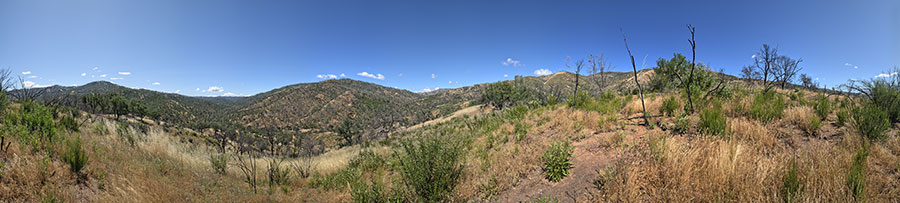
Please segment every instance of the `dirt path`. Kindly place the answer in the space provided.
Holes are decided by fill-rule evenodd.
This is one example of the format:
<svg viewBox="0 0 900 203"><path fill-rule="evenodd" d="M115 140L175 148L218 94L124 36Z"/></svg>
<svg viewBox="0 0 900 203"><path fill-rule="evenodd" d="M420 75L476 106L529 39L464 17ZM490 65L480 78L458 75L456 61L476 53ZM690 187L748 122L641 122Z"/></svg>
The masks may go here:
<svg viewBox="0 0 900 203"><path fill-rule="evenodd" d="M603 146L604 140L608 137L616 135L613 131L608 133L599 133L576 142L572 144L574 148L573 158L574 163L573 167L570 171L570 175L557 182L552 182L546 179L541 170L535 170L529 173L527 177L498 197L499 202L524 202L546 197L553 197L562 202L583 202L591 199L591 194L597 189L593 183L601 169L605 168L615 154L605 146Z"/></svg>

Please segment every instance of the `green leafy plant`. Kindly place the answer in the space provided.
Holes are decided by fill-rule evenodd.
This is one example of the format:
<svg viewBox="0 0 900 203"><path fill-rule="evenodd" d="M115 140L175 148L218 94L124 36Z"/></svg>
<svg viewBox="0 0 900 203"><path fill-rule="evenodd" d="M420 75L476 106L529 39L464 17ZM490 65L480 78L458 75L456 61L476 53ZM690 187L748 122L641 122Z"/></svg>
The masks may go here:
<svg viewBox="0 0 900 203"><path fill-rule="evenodd" d="M712 107L706 108L701 111L700 116L700 130L704 133L712 135L720 135L725 133L727 129L727 122L724 114L722 110L720 105L713 105Z"/></svg>
<svg viewBox="0 0 900 203"><path fill-rule="evenodd" d="M782 178L783 182L781 191L784 202L789 203L796 202L796 199L802 191L801 184L799 177L799 171L798 167L796 163L791 163L786 174Z"/></svg>
<svg viewBox="0 0 900 203"><path fill-rule="evenodd" d="M464 152L463 142L454 137L434 135L422 137L418 139L406 140L401 143L402 153L397 155L399 163L398 171L403 179L404 183L412 188L418 197L418 201L429 202L440 202L449 201L451 195L455 190L462 177L464 167L461 162Z"/></svg>
<svg viewBox="0 0 900 203"><path fill-rule="evenodd" d="M814 108L817 114L821 120L825 120L827 117L831 112L833 107L832 106L830 101L825 96L821 95L817 97L816 102L814 106Z"/></svg>
<svg viewBox="0 0 900 203"><path fill-rule="evenodd" d="M674 115L675 111L680 108L681 104L680 103L675 96L670 96L663 100L662 105L662 111L667 115Z"/></svg>
<svg viewBox="0 0 900 203"><path fill-rule="evenodd" d="M853 197L859 202L865 202L866 176L866 159L869 152L864 148L862 148L857 151L857 154L853 157L853 161L850 169L847 175L847 184L852 193Z"/></svg>
<svg viewBox="0 0 900 203"><path fill-rule="evenodd" d="M763 91L755 96L753 101L750 106L750 115L755 119L764 122L768 122L782 117L785 106L784 99L774 91Z"/></svg>
<svg viewBox="0 0 900 203"><path fill-rule="evenodd" d="M558 141L551 143L550 149L544 153L543 158L543 168L545 175L549 180L554 181L558 181L565 177L569 175L569 171L571 167L574 163L571 159L573 154L573 147L567 142Z"/></svg>
<svg viewBox="0 0 900 203"><path fill-rule="evenodd" d="M882 140L887 137L885 133L890 127L889 119L887 113L876 105L868 103L853 109L852 117L854 126L860 135L870 140Z"/></svg>
<svg viewBox="0 0 900 203"><path fill-rule="evenodd" d="M70 170L77 173L81 171L85 166L88 160L88 158L82 146L82 140L76 136L75 138L67 140L66 147L65 151L62 156L63 160L70 166Z"/></svg>
<svg viewBox="0 0 900 203"><path fill-rule="evenodd" d="M846 125L849 118L849 112L846 110L839 110L835 113L837 117L837 121L834 124L837 126L844 126Z"/></svg>

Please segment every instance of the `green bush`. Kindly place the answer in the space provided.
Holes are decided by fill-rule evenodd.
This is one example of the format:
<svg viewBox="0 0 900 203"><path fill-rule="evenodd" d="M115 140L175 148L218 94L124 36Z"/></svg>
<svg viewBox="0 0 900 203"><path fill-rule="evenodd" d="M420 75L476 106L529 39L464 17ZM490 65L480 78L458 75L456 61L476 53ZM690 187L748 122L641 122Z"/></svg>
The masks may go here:
<svg viewBox="0 0 900 203"><path fill-rule="evenodd" d="M675 111L682 105L680 103L675 96L668 96L662 103L662 110L665 115L670 115L668 116L674 115Z"/></svg>
<svg viewBox="0 0 900 203"><path fill-rule="evenodd" d="M363 171L374 171L385 166L386 162L384 158L370 150L363 150L353 159L349 163L349 167L356 168Z"/></svg>
<svg viewBox="0 0 900 203"><path fill-rule="evenodd" d="M862 84L861 90L871 103L884 110L891 122L900 122L900 80L900 76L897 76L894 80L880 79L876 79Z"/></svg>
<svg viewBox="0 0 900 203"><path fill-rule="evenodd" d="M796 199L802 191L801 190L801 183L799 177L799 172L798 167L796 163L792 163L787 172L783 177L783 183L781 191L783 198L784 202L789 203L796 202Z"/></svg>
<svg viewBox="0 0 900 203"><path fill-rule="evenodd" d="M769 122L775 119L781 118L785 107L784 99L774 91L763 91L755 96L753 101L750 106L750 115L755 119L764 122Z"/></svg>
<svg viewBox="0 0 900 203"><path fill-rule="evenodd" d="M865 202L866 172L866 159L868 155L868 151L864 148L860 148L857 152L853 159L851 167L847 175L847 184L854 198L859 202Z"/></svg>
<svg viewBox="0 0 900 203"><path fill-rule="evenodd" d="M849 117L849 112L845 110L840 110L836 112L837 120L834 124L838 126L842 126L846 125L847 122Z"/></svg>
<svg viewBox="0 0 900 203"><path fill-rule="evenodd" d="M227 163L228 158L226 154L222 153L212 153L214 154L210 154L209 160L210 162L214 172L221 175L226 175Z"/></svg>
<svg viewBox="0 0 900 203"><path fill-rule="evenodd" d="M690 123L686 116L681 116L675 120L673 129L675 133L680 134L684 134L689 132L690 130Z"/></svg>
<svg viewBox="0 0 900 203"><path fill-rule="evenodd" d="M462 141L455 137L432 135L413 140L406 140L401 143L402 153L398 154L399 166L399 172L406 184L412 188L418 197L418 201L427 202L441 202L448 201L455 190L456 186L460 181L462 176L464 167L461 162L465 150Z"/></svg>
<svg viewBox="0 0 900 203"><path fill-rule="evenodd" d="M829 100L824 96L820 95L821 96L818 96L815 104L814 107L815 110L820 119L824 121L831 112L833 107L832 106Z"/></svg>
<svg viewBox="0 0 900 203"><path fill-rule="evenodd" d="M80 138L77 137L72 139L67 140L66 144L66 148L62 156L63 160L70 166L70 171L77 173L81 171L85 166L88 160L88 158L84 151L82 147L82 142Z"/></svg>
<svg viewBox="0 0 900 203"><path fill-rule="evenodd" d="M73 132L78 132L79 130L78 125L74 118L67 116L65 116L61 118L59 124L66 129Z"/></svg>
<svg viewBox="0 0 900 203"><path fill-rule="evenodd" d="M700 118L700 128L701 132L712 135L720 135L725 133L727 129L727 122L724 114L720 105L713 105L712 107L706 108L701 111Z"/></svg>
<svg viewBox="0 0 900 203"><path fill-rule="evenodd" d="M478 102L498 109L502 109L520 104L526 104L540 100L537 98L545 98L537 92L522 85L515 85L511 82L505 81L489 84L484 89Z"/></svg>
<svg viewBox="0 0 900 203"><path fill-rule="evenodd" d="M853 109L852 117L854 126L860 135L870 140L882 140L887 137L884 133L890 129L889 119L887 113L876 105L868 103Z"/></svg>
<svg viewBox="0 0 900 203"><path fill-rule="evenodd" d="M554 181L558 181L565 177L569 175L569 170L574 163L571 159L573 152L573 147L568 144L570 143L559 141L551 143L550 149L544 153L543 158L543 167L545 175L549 180Z"/></svg>
<svg viewBox="0 0 900 203"><path fill-rule="evenodd" d="M319 188L327 190L337 190L342 189L349 185L358 184L361 174L356 168L351 168L349 167L330 174L324 175L314 174L310 182L313 187Z"/></svg>

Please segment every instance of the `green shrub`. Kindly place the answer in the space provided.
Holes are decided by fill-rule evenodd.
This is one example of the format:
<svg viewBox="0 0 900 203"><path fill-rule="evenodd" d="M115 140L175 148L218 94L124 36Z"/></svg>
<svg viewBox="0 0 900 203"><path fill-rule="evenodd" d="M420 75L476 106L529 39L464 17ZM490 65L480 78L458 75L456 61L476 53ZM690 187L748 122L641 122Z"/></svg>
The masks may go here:
<svg viewBox="0 0 900 203"><path fill-rule="evenodd" d="M871 103L882 109L887 115L891 122L900 122L900 80L900 76L896 76L894 80L881 79L877 79L867 82L863 82L861 90Z"/></svg>
<svg viewBox="0 0 900 203"><path fill-rule="evenodd" d="M556 198L551 196L547 196L547 197L540 198L533 200L535 201L530 201L530 203L557 203L560 201Z"/></svg>
<svg viewBox="0 0 900 203"><path fill-rule="evenodd" d="M675 123L673 129L675 133L680 134L684 134L689 132L690 130L690 123L686 116L682 116L678 118L673 122Z"/></svg>
<svg viewBox="0 0 900 203"><path fill-rule="evenodd" d="M866 159L868 155L868 151L864 148L858 150L856 155L854 156L852 164L847 176L847 183L849 188L852 193L853 197L859 202L865 202L866 172Z"/></svg>
<svg viewBox="0 0 900 203"><path fill-rule="evenodd" d="M665 115L670 115L668 116L674 115L675 111L682 105L680 103L675 96L668 96L662 103L662 110Z"/></svg>
<svg viewBox="0 0 900 203"><path fill-rule="evenodd" d="M801 183L799 177L799 172L798 167L796 163L792 163L787 172L783 177L783 183L781 191L783 198L784 202L789 203L796 202L796 199L802 191L801 190Z"/></svg>
<svg viewBox="0 0 900 203"><path fill-rule="evenodd" d="M870 140L881 140L887 137L885 133L890 127L888 116L884 110L873 104L868 103L854 109L852 114L854 127L861 136Z"/></svg>
<svg viewBox="0 0 900 203"><path fill-rule="evenodd" d="M551 143L550 149L544 153L543 158L543 167L545 175L549 180L554 181L558 181L565 177L569 175L569 170L574 163L571 159L573 152L573 147L568 144L570 143L559 141Z"/></svg>
<svg viewBox="0 0 900 203"><path fill-rule="evenodd" d="M358 184L361 174L356 168L351 168L349 167L330 174L324 175L314 174L310 182L313 187L319 188L327 190L337 190L342 189L349 185Z"/></svg>
<svg viewBox="0 0 900 203"><path fill-rule="evenodd" d="M774 91L763 91L755 96L753 101L750 106L750 115L755 119L764 122L768 122L782 117L785 106L784 99Z"/></svg>
<svg viewBox="0 0 900 203"><path fill-rule="evenodd" d="M353 159L349 162L349 167L356 168L363 171L374 171L384 166L386 162L384 158L370 150L363 150Z"/></svg>
<svg viewBox="0 0 900 203"><path fill-rule="evenodd" d="M700 130L704 133L712 135L720 135L725 133L727 129L725 116L720 105L713 105L712 107L706 108L701 111L700 118Z"/></svg>
<svg viewBox="0 0 900 203"><path fill-rule="evenodd" d="M84 151L82 147L82 142L80 138L77 137L72 139L67 140L66 147L65 151L62 156L63 160L70 166L70 171L77 173L81 171L85 166L88 160L88 158Z"/></svg>
<svg viewBox="0 0 900 203"><path fill-rule="evenodd" d="M815 135L817 131L822 125L822 120L818 119L810 119L800 128L809 135Z"/></svg>
<svg viewBox="0 0 900 203"><path fill-rule="evenodd" d="M846 110L840 110L836 112L837 120L834 124L838 126L842 126L846 125L847 122L849 117L849 112Z"/></svg>
<svg viewBox="0 0 900 203"><path fill-rule="evenodd" d="M461 162L464 152L463 142L456 137L432 135L413 140L406 140L401 143L402 153L398 155L399 165L399 172L407 185L410 186L418 197L418 201L427 202L441 202L448 201L455 190L457 184L460 182L464 167Z"/></svg>
<svg viewBox="0 0 900 203"><path fill-rule="evenodd" d="M374 182L371 184L361 182L357 184L351 185L351 199L353 202L362 203L388 202L390 202L387 195L385 191L385 187L381 184L377 182Z"/></svg>
<svg viewBox="0 0 900 203"><path fill-rule="evenodd" d="M817 114L821 120L825 120L827 117L831 112L833 107L832 106L829 100L824 96L821 95L817 97L817 99L814 108Z"/></svg>
<svg viewBox="0 0 900 203"><path fill-rule="evenodd" d="M209 159L214 172L221 175L226 175L227 163L228 158L226 154L222 153L211 153Z"/></svg>
<svg viewBox="0 0 900 203"><path fill-rule="evenodd" d="M516 136L516 141L519 142L520 142L526 138L528 130L528 125L521 122L517 122L514 127L514 133Z"/></svg>
<svg viewBox="0 0 900 203"><path fill-rule="evenodd" d="M79 131L77 122L76 122L74 118L66 116L65 116L61 118L59 124L62 126L66 129L73 132L77 132Z"/></svg>

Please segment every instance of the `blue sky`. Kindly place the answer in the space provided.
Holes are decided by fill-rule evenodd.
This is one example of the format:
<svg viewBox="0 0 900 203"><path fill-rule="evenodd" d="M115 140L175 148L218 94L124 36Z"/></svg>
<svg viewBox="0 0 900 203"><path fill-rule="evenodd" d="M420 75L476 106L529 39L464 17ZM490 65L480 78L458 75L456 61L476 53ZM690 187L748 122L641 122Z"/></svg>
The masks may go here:
<svg viewBox="0 0 900 203"><path fill-rule="evenodd" d="M652 68L659 57L671 57L674 52L689 53L687 23L697 26L697 60L736 75L741 67L752 62L751 56L764 42L779 47L781 54L803 59L803 72L830 86L843 83L850 79L869 79L900 63L900 5L895 1L766 1L423 1L296 1L176 0L130 1L107 0L67 1L2 0L0 7L0 67L10 68L35 85L79 85L98 80L106 80L125 86L191 95L251 95L286 85L320 81L330 77L349 78L415 91L438 88L451 88L508 79L518 75L563 71L566 56L585 57L590 53L607 55L617 71L628 71L630 67L619 30L624 29L639 65L646 56L646 68Z"/></svg>

